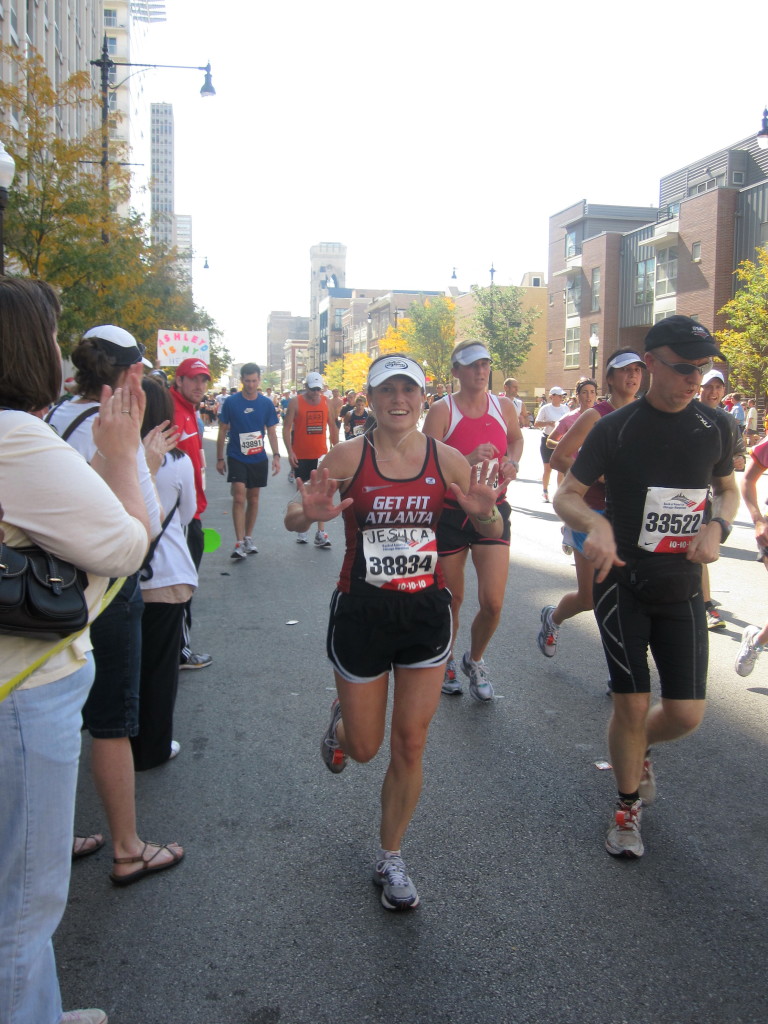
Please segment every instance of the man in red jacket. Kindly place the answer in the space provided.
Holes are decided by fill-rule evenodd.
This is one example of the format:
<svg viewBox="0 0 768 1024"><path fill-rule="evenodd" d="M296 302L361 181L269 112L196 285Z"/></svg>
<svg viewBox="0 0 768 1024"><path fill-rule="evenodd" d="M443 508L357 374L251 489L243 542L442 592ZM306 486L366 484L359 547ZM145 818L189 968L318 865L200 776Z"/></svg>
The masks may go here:
<svg viewBox="0 0 768 1024"><path fill-rule="evenodd" d="M203 480L204 455L197 417L197 408L207 391L211 378L209 366L200 358L187 358L176 368L176 376L170 391L174 404L175 413L174 422L181 432L177 445L192 460L197 501L196 514L186 528L187 542L195 567L199 569L203 553L203 530L200 516L207 506ZM189 637L191 626L191 599L185 607L180 669L197 669L206 667L212 663L212 655L192 653L189 644Z"/></svg>

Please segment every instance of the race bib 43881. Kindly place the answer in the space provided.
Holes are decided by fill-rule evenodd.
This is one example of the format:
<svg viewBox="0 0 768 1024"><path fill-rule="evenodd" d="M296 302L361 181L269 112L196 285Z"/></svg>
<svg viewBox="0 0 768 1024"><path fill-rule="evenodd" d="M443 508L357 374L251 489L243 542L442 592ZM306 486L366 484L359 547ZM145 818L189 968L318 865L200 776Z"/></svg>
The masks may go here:
<svg viewBox="0 0 768 1024"><path fill-rule="evenodd" d="M653 553L678 553L685 552L702 525L708 492L708 488L684 489L649 487L647 491L638 545L642 550Z"/></svg>

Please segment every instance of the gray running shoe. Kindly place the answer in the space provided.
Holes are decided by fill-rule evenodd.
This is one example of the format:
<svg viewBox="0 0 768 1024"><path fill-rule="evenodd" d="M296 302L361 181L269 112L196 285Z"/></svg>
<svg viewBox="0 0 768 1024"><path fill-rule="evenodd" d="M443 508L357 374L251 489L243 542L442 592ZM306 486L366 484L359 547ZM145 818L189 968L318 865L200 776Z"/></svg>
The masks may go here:
<svg viewBox="0 0 768 1024"><path fill-rule="evenodd" d="M552 616L556 606L547 605L541 611L541 626L537 638L537 642L541 653L550 658L554 657L556 653L559 633L559 627L555 625Z"/></svg>
<svg viewBox="0 0 768 1024"><path fill-rule="evenodd" d="M309 531L305 531L303 532L298 532L296 538L296 544L308 544L308 537Z"/></svg>
<svg viewBox="0 0 768 1024"><path fill-rule="evenodd" d="M470 679L469 691L472 698L480 702L488 702L494 698L494 689L485 669L484 658L478 663L473 663L470 658L470 652L464 652L461 663L461 670Z"/></svg>
<svg viewBox="0 0 768 1024"><path fill-rule="evenodd" d="M441 688L442 693L448 695L459 695L463 694L463 688L461 683L457 677L457 668L455 660L452 656L446 664L443 684Z"/></svg>
<svg viewBox="0 0 768 1024"><path fill-rule="evenodd" d="M212 656L207 653L192 653L187 660L179 664L179 670L197 670L206 668L212 664Z"/></svg>
<svg viewBox="0 0 768 1024"><path fill-rule="evenodd" d="M382 887L381 898L382 905L389 910L410 910L418 907L420 900L414 885L407 873L406 866L400 856L387 858L375 864L373 879L376 884Z"/></svg>
<svg viewBox="0 0 768 1024"><path fill-rule="evenodd" d="M648 806L654 802L656 795L656 782L653 767L650 758L646 757L643 766L643 773L638 788L638 793L644 806Z"/></svg>
<svg viewBox="0 0 768 1024"><path fill-rule="evenodd" d="M629 807L621 801L617 802L615 812L614 823L608 831L605 844L607 851L614 856L621 856L629 858L640 858L644 852L644 847L640 831L640 826L642 810L642 801L638 799Z"/></svg>
<svg viewBox="0 0 768 1024"><path fill-rule="evenodd" d="M258 553L258 548L256 544L249 538L245 538L242 544L242 550L248 555Z"/></svg>
<svg viewBox="0 0 768 1024"><path fill-rule="evenodd" d="M247 553L243 544L239 542L235 545L230 557L233 560L243 560L247 559Z"/></svg>
<svg viewBox="0 0 768 1024"><path fill-rule="evenodd" d="M341 748L336 737L336 730L341 717L341 710L339 700L335 698L331 707L331 717L329 725L321 741L321 755L325 764L332 773L337 774L343 771L348 762L348 757Z"/></svg>
<svg viewBox="0 0 768 1024"><path fill-rule="evenodd" d="M759 654L764 650L763 646L756 643L755 638L759 633L761 629L753 625L748 625L743 629L742 642L735 663L735 669L738 674L743 677L750 675L753 670Z"/></svg>
<svg viewBox="0 0 768 1024"><path fill-rule="evenodd" d="M314 540L315 547L323 548L327 548L331 547L331 541L326 531L318 530L315 535Z"/></svg>

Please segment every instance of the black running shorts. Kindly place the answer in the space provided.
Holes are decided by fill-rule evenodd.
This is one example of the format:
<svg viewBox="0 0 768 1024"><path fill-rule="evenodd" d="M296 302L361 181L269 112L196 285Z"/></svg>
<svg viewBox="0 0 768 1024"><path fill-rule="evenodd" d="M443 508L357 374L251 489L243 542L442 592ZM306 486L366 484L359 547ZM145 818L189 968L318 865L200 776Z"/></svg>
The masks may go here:
<svg viewBox="0 0 768 1024"><path fill-rule="evenodd" d="M294 471L296 479L300 479L304 482L308 482L312 471L318 468L319 459L298 459L298 465Z"/></svg>
<svg viewBox="0 0 768 1024"><path fill-rule="evenodd" d="M395 667L428 668L443 665L449 657L452 636L451 595L448 590L435 587L416 594L388 591L347 594L337 590L332 595L327 638L327 655L337 672L347 681L359 683L371 682Z"/></svg>
<svg viewBox="0 0 768 1024"><path fill-rule="evenodd" d="M616 693L650 693L649 648L659 673L662 697L670 699L700 700L706 698L706 682L708 663L708 635L703 598L701 592L686 601L667 604L648 604L641 601L628 589L617 582L611 572L604 582L594 586L594 611L601 637L611 679L611 689Z"/></svg>
<svg viewBox="0 0 768 1024"><path fill-rule="evenodd" d="M548 435L543 434L540 443L540 453L543 463L548 465L550 463L554 450L554 449L547 446Z"/></svg>
<svg viewBox="0 0 768 1024"><path fill-rule="evenodd" d="M444 506L436 531L438 554L444 556L459 553L475 545L503 545L508 547L510 543L510 505L504 500L496 506L504 520L503 532L500 538L486 538L477 531L464 510L448 505Z"/></svg>
<svg viewBox="0 0 768 1024"><path fill-rule="evenodd" d="M232 483L236 482L245 484L247 489L261 488L267 486L269 462L266 458L257 462L247 463L230 457L227 461L228 472L227 482Z"/></svg>

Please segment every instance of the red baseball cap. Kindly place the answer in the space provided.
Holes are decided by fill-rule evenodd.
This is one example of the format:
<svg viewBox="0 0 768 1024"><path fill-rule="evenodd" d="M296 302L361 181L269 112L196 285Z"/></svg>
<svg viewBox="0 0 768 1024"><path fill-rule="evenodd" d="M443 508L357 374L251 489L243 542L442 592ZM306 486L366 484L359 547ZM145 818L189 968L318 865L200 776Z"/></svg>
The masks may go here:
<svg viewBox="0 0 768 1024"><path fill-rule="evenodd" d="M176 377L192 377L203 374L209 378L207 379L212 379L209 367L201 358L188 358L179 365L176 370Z"/></svg>

